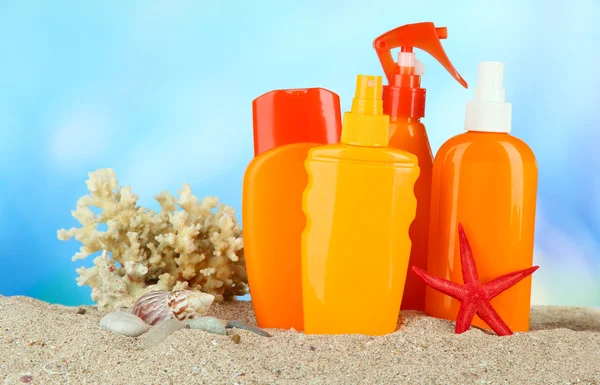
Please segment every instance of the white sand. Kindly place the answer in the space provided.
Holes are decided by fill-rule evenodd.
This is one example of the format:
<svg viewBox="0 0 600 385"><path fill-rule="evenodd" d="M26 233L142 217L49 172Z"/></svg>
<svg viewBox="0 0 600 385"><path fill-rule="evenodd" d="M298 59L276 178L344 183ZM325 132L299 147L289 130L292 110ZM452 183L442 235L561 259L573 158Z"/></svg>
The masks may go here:
<svg viewBox="0 0 600 385"><path fill-rule="evenodd" d="M501 338L474 328L460 336L453 333L453 323L428 317L416 312L406 312L404 326L397 332L383 337L353 336L306 336L301 333L271 330L273 337L261 337L240 329L241 342L237 345L227 336L212 335L202 331L185 329L176 332L155 348L148 350L142 348L145 335L135 338L120 336L99 328L98 323L103 313L86 306L86 314L77 314L77 308L52 305L26 297L0 297L0 378L7 384L338 384L483 384L600 384L600 311L582 308L537 307L532 310L532 332ZM255 324L250 302L239 302L213 306L211 315L227 319L237 319L251 324Z"/></svg>

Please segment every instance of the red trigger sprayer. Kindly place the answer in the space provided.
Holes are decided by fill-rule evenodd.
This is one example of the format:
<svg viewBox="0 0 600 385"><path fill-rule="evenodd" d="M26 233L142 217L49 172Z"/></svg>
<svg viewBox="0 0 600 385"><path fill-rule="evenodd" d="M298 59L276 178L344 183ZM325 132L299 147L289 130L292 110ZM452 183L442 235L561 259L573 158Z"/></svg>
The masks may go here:
<svg viewBox="0 0 600 385"><path fill-rule="evenodd" d="M383 86L383 113L389 116L390 120L389 132L390 136L389 146L410 152L418 156L418 164L421 171L415 186L415 195L417 199L416 217L410 228L410 236L412 244L409 266L415 265L423 269L427 269L429 217L433 160L431 149L424 125L419 121L424 115L426 90L420 87L421 75L425 72L422 63L416 59L413 49L418 48L430 54L464 87L468 88L467 84L450 62L439 40L448 37L447 27L436 27L432 21L401 26L385 33L374 40L373 45L379 58L389 84ZM426 285L414 274L407 275L401 310L424 310ZM397 63L392 56L391 49L400 48Z"/></svg>

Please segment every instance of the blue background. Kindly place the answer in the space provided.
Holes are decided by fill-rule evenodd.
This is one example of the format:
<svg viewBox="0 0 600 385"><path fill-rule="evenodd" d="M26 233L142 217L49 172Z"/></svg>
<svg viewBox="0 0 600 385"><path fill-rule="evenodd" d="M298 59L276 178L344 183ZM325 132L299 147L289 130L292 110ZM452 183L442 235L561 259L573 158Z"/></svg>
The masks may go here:
<svg viewBox="0 0 600 385"><path fill-rule="evenodd" d="M433 59L419 50L416 55L427 67L422 83L427 89L426 123L434 152L448 138L463 131L465 102L472 98L480 60L504 61L507 100L513 103L513 134L525 140L536 153L540 171L536 233L535 263L542 266L533 279L533 304L600 305L600 150L600 70L600 3L596 1L390 1L210 1L0 1L0 261L0 294L25 295L65 304L91 303L89 288L75 286L76 266L91 265L92 259L70 262L80 243L57 241L56 230L78 225L70 215L77 199L86 193L87 172L104 167L113 167L122 185L131 185L143 205L157 210L153 197L165 188L175 194L184 182L190 183L196 196L216 195L240 212L242 173L253 154L251 99L273 89L321 86L339 93L344 111L350 108L356 74L383 75L371 41L383 32L403 24L426 21L449 27L449 38L442 43L455 66L471 86L466 91Z"/></svg>

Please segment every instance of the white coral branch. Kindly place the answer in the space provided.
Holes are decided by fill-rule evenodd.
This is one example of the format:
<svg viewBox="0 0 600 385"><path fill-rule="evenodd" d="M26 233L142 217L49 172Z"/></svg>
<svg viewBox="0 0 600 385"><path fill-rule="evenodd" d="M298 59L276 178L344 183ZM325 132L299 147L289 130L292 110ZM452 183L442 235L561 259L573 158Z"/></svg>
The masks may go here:
<svg viewBox="0 0 600 385"><path fill-rule="evenodd" d="M115 172L111 169L100 169L88 174L89 178L86 182L89 193L78 200L72 215L81 224L81 228L62 229L57 231L57 239L66 241L74 238L82 244L78 252L73 255L72 260L84 259L95 252L103 251L102 255L94 259L94 268L78 268L77 284L92 286L92 298L100 308L112 309L129 306L142 294L150 290L195 289L214 295L216 301L235 295L245 294L247 281L244 267L242 234L233 209L225 205L220 205L217 197L206 197L200 200L193 195L190 184L183 184L177 199L165 190L155 197L162 209L159 213L137 206L138 196L132 192L131 187L119 187ZM98 229L99 224L105 224L107 228L104 232ZM96 215L91 207L99 208L101 212Z"/></svg>

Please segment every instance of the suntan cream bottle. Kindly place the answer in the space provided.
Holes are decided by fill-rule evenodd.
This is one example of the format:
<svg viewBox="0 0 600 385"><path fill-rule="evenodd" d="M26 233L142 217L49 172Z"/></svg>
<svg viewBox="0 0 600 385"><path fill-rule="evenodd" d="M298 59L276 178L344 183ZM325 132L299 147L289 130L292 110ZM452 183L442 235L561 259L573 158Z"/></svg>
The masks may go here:
<svg viewBox="0 0 600 385"><path fill-rule="evenodd" d="M415 216L416 204L414 184L419 174L416 155L388 147L389 135L389 118L382 113L382 77L358 75L355 95L350 112L345 113L340 143L311 148L306 161L308 184L304 193L303 208L306 215L306 226L302 239L302 278L305 334L358 334L381 335L393 332L396 328L409 260L411 244L409 236L409 227Z"/></svg>
<svg viewBox="0 0 600 385"><path fill-rule="evenodd" d="M433 170L428 265L428 273L462 284L459 242L456 230L460 222L468 235L481 282L486 283L495 278L514 271L531 267L533 262L534 230L538 173L535 156L528 145L511 134L511 104L505 101L505 91L503 87L503 62L481 62L479 66L478 82L473 101L467 103L465 128L467 132L453 137L443 144L436 155ZM491 300L491 304L512 331L529 331L531 277L527 277L508 290ZM426 291L426 313L432 316L452 320L456 319L460 303L454 299L428 287ZM490 328L476 315L472 325Z"/></svg>
<svg viewBox="0 0 600 385"><path fill-rule="evenodd" d="M308 179L304 164L309 150L314 147L339 141L341 128L340 104L338 95L321 87L312 89L274 90L253 101L255 156L249 164L244 176L242 198L242 220L244 240L244 251L251 298L258 325L265 328L295 329L299 331L303 329L303 317L301 283L301 235L305 225L305 219L302 209L302 195Z"/></svg>
<svg viewBox="0 0 600 385"><path fill-rule="evenodd" d="M462 86L467 87L467 83L456 70L445 53L440 40L447 38L448 34L446 27L437 27L431 22L404 25L389 31L378 37L373 43L389 84L383 86L383 112L390 117L390 139L389 146L407 151L417 156L420 170L420 174L415 186L415 193L417 200L416 218L411 225L410 234L412 245L409 264L426 270L429 230L429 218L433 156L425 127L421 120L425 115L426 90L421 85L421 76L424 72L424 66L416 57L415 48L421 49L435 58ZM414 274L408 274L406 281L401 309L423 311L425 304L425 283ZM399 48L396 62L392 57L391 49Z"/></svg>

